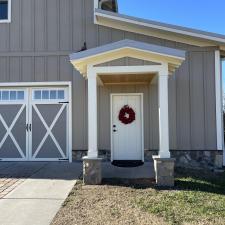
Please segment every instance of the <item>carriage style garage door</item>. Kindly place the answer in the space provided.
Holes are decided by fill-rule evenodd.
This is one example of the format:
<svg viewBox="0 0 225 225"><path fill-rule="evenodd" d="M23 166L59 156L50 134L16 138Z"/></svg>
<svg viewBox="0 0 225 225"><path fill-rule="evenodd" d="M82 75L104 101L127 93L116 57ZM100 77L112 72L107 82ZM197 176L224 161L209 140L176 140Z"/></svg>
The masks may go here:
<svg viewBox="0 0 225 225"><path fill-rule="evenodd" d="M0 91L0 160L5 161L48 161L67 160L69 157L69 137L68 133L69 129L69 118L68 109L69 105L68 94L68 89L64 87L39 87L35 88L29 87L31 88L1 88Z"/></svg>

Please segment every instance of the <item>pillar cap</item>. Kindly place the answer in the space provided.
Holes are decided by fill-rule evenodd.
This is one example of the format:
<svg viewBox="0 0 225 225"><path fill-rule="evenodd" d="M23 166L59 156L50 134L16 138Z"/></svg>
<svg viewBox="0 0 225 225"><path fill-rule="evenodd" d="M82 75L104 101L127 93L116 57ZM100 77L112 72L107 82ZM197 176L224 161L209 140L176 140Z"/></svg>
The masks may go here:
<svg viewBox="0 0 225 225"><path fill-rule="evenodd" d="M158 161L170 161L174 162L177 160L174 158L161 158L161 157L157 155L154 155L152 156L153 160Z"/></svg>
<svg viewBox="0 0 225 225"><path fill-rule="evenodd" d="M82 158L84 160L89 161L87 160L94 161L101 161L104 159L100 158L86 156Z"/></svg>

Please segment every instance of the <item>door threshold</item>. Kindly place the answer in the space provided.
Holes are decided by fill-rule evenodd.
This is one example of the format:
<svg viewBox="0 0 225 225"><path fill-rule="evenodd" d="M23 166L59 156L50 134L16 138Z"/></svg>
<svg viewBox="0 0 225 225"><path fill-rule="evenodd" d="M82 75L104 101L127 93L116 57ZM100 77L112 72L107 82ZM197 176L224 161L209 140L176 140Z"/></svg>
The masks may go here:
<svg viewBox="0 0 225 225"><path fill-rule="evenodd" d="M144 163L142 160L114 160L110 163L113 165L118 167L129 168L142 166Z"/></svg>

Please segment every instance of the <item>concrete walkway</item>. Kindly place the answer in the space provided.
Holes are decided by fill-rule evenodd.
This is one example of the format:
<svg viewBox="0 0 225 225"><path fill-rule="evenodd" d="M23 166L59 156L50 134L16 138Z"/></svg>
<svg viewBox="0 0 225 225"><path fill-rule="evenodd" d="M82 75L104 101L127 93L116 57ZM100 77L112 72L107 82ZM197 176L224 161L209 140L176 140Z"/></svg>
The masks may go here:
<svg viewBox="0 0 225 225"><path fill-rule="evenodd" d="M22 162L8 163L0 162L0 195L0 221L0 225L49 225L76 182L76 180L82 177L82 163L75 163L61 162L57 163L51 162ZM153 178L154 174L153 163L146 163L142 166L133 168L122 168L116 167L107 162L102 162L102 172L103 178Z"/></svg>
<svg viewBox="0 0 225 225"><path fill-rule="evenodd" d="M22 174L31 175L31 177L24 180L25 181L0 200L0 225L49 225L76 182L82 171L82 163L74 163L70 164L66 163L15 163L13 164L1 163L2 169L0 173L0 176L9 175L17 179L22 179Z"/></svg>

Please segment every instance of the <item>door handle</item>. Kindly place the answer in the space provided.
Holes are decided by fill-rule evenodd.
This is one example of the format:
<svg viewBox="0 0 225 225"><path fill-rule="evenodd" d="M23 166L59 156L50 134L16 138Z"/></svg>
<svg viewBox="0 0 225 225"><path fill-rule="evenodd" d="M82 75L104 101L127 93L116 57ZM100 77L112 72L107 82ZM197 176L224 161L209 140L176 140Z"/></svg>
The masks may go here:
<svg viewBox="0 0 225 225"><path fill-rule="evenodd" d="M113 129L113 132L117 132L117 130L115 129Z"/></svg>
<svg viewBox="0 0 225 225"><path fill-rule="evenodd" d="M29 128L30 132L32 129L32 125L30 123Z"/></svg>
<svg viewBox="0 0 225 225"><path fill-rule="evenodd" d="M70 101L67 101L63 102L57 102L60 104L68 104L69 102Z"/></svg>
<svg viewBox="0 0 225 225"><path fill-rule="evenodd" d="M28 124L26 124L26 129L27 133L29 130L28 126L30 125Z"/></svg>

